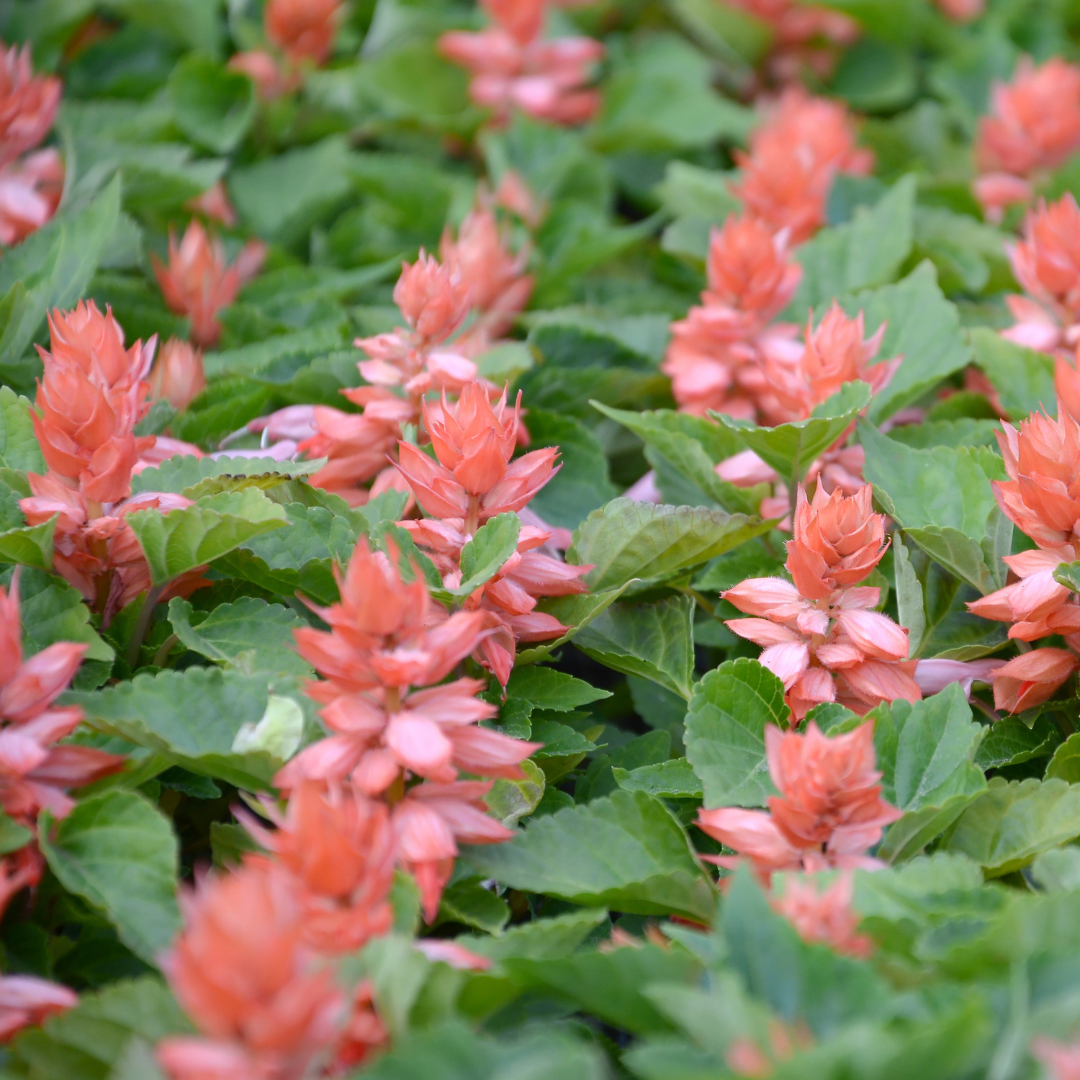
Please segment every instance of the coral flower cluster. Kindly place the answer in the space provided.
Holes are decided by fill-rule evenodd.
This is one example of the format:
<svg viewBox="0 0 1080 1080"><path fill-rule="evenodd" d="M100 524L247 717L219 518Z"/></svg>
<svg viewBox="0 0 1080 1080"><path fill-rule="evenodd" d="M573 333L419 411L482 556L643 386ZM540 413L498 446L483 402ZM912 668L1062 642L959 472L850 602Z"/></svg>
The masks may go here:
<svg viewBox="0 0 1080 1080"><path fill-rule="evenodd" d="M32 495L19 503L30 525L38 525L56 516L53 565L106 620L150 586L150 574L142 551L125 517L134 511L152 509L166 511L191 505L188 499L174 494L145 493L131 498L131 478L140 455L154 447L154 436L137 437L133 428L147 410L148 377L156 342L137 342L125 350L123 330L108 309L103 315L93 302L80 302L72 312L55 311L49 316L50 352L38 347L44 366L32 419L48 472L28 475ZM165 595L185 595L199 583L195 572L173 581Z"/></svg>
<svg viewBox="0 0 1080 1080"><path fill-rule="evenodd" d="M330 784L348 781L366 795L389 801L399 863L417 878L428 919L433 918L457 851L456 842L487 843L507 839L511 833L483 812L481 801L491 782L459 779L461 769L475 776L521 778L520 764L537 746L475 725L494 716L497 709L476 697L484 682L466 677L442 684L455 665L475 649L486 634L484 613L466 610L450 615L432 600L422 577L406 583L389 557L371 552L361 539L340 584L341 602L328 608L312 607L331 628L328 632L305 628L296 632L298 650L327 681L310 683L307 692L323 706L320 715L333 734L301 751L275 778L279 786L289 791L308 779Z"/></svg>
<svg viewBox="0 0 1080 1080"><path fill-rule="evenodd" d="M55 700L68 687L88 647L84 644L59 641L28 657L23 653L18 568L7 590L0 585L0 808L12 821L36 834L38 813L47 809L55 819L65 817L74 804L67 792L120 770L126 759L91 747L61 743L83 720L81 708L55 705ZM73 1006L78 1000L69 989L42 980L23 976L0 976L0 1042L6 1042L20 1029ZM45 864L34 840L0 858L0 917L16 893L39 883Z"/></svg>
<svg viewBox="0 0 1080 1080"><path fill-rule="evenodd" d="M980 120L975 147L976 164L979 174L974 184L974 192L988 217L998 221L1008 205L1029 202L1038 176L1060 166L1080 148L1080 69L1060 58L1052 58L1037 68L1027 56L1020 60L1010 84L997 83L992 90L991 113Z"/></svg>
<svg viewBox="0 0 1080 1080"><path fill-rule="evenodd" d="M1049 205L1042 203L1025 217L1021 239L1007 248L1014 275L1027 295L1010 295L1006 299L1016 324L1002 332L1002 336L1030 348L1047 352L1073 351L1080 340L1080 209L1071 193L1061 199Z"/></svg>
<svg viewBox="0 0 1080 1080"><path fill-rule="evenodd" d="M296 90L302 83L306 69L322 66L330 58L338 26L342 18L344 7L342 0L267 0L263 10L264 35L272 51L257 49L235 54L229 61L229 67L246 75L255 83L263 100L271 100Z"/></svg>
<svg viewBox="0 0 1080 1080"><path fill-rule="evenodd" d="M883 701L921 699L921 692L914 678L915 661L905 661L909 648L907 631L874 609L880 600L880 589L859 584L873 571L887 549L883 516L872 512L872 489L868 484L850 497L837 490L828 495L820 485L811 503L800 486L786 565L793 581L776 578L747 579L720 595L752 618L728 620L727 625L740 636L765 647L759 661L782 680L794 720L801 720L812 707L825 701L839 701L860 714Z"/></svg>
<svg viewBox="0 0 1080 1080"><path fill-rule="evenodd" d="M339 985L310 921L313 906L336 901L351 888L360 887L384 931L390 915L385 896L391 882L377 832L387 833L381 807L361 805L338 792L327 795L314 791L301 797L306 807L273 835L279 848L304 848L299 861L282 856L248 856L236 871L203 879L196 889L180 896L186 929L161 963L176 996L201 1034L168 1038L157 1045L157 1060L171 1080L205 1080L209 1078L287 1080L342 1074L385 1040L386 1032L374 1011L368 986L362 983L350 997ZM373 839L377 845L372 851L363 845Z"/></svg>
<svg viewBox="0 0 1080 1080"><path fill-rule="evenodd" d="M866 854L881 838L885 827L900 818L903 813L881 799L880 772L876 771L872 722L867 722L847 733L828 738L812 722L803 733L767 726L765 736L769 774L779 794L768 799L768 810L749 810L733 807L699 811L697 823L702 830L736 852L735 856L708 857L721 866L733 868L746 858L764 876L781 871L868 867L879 865ZM806 898L796 892L787 904L793 917L805 906Z"/></svg>
<svg viewBox="0 0 1080 1080"><path fill-rule="evenodd" d="M58 152L54 148L37 149L51 131L62 93L61 82L53 76L34 76L29 45L6 48L0 42L0 245L9 246L17 243L47 222L58 208L64 184L64 167Z"/></svg>
<svg viewBox="0 0 1080 1080"><path fill-rule="evenodd" d="M1060 565L1080 559L1080 421L1070 407L1080 406L1080 374L1060 358L1057 363L1058 419L1036 412L1016 427L1004 422L998 438L1009 480L992 482L996 498L1004 514L1038 546L1003 559L1018 580L967 605L974 614L1010 624L1009 637L1026 643L1059 634L1070 648L1048 646L1025 652L992 671L996 707L1013 713L1046 701L1080 666L1080 603L1075 592L1055 581L1054 572Z"/></svg>
<svg viewBox="0 0 1080 1080"><path fill-rule="evenodd" d="M541 120L562 125L576 125L591 119L600 106L600 95L588 86L592 68L604 57L604 46L592 38L575 36L548 40L542 39L546 0L487 0L482 5L495 25L480 32L451 31L439 39L440 53L471 72L469 92L474 102L492 111L495 124L506 124L516 110Z"/></svg>
<svg viewBox="0 0 1080 1080"><path fill-rule="evenodd" d="M791 244L800 244L826 222L826 199L834 177L839 173L867 175L875 162L872 151L856 147L856 132L844 104L810 95L800 88L791 88L783 93L751 137L748 153L736 152L742 178L731 190L742 200L746 211L765 221L776 231L787 229Z"/></svg>
<svg viewBox="0 0 1080 1080"><path fill-rule="evenodd" d="M442 262L422 250L415 264L404 264L393 294L406 326L354 342L368 357L357 365L367 385L342 391L344 397L364 410L359 415L327 406L293 406L248 425L248 430L262 430L266 441L286 440L311 457L329 459L311 479L314 484L342 496L354 506L390 487L404 486L390 460L406 425L419 425L418 439L427 442L422 404L426 395L435 392L455 398L467 384L478 382L478 369L472 357L486 350L508 329L514 315L527 304L533 281L524 271L525 254L511 255L491 207L480 206L466 217L455 240L448 231L441 240ZM519 422L515 436L518 441L527 441L526 429ZM498 392L486 384L489 394Z"/></svg>
<svg viewBox="0 0 1080 1080"><path fill-rule="evenodd" d="M401 523L421 547L430 553L448 588L456 588L462 582L461 553L481 525L498 514L520 511L557 471L557 448L538 448L511 462L521 405L509 409L504 394L493 407L482 384L469 383L455 407L444 400L439 415L424 402L425 421L436 457L434 461L412 444L400 443L399 468L419 503L431 518ZM479 643L476 657L489 666L503 685L508 681L518 642L546 641L568 629L554 617L534 610L539 597L576 594L587 590L581 579L588 566L572 566L537 550L549 541L552 533L534 526L522 526L516 551L492 579L476 589L465 601L465 609L483 612L486 635Z"/></svg>
<svg viewBox="0 0 1080 1080"><path fill-rule="evenodd" d="M729 0L730 4L768 25L774 34L767 70L774 78L785 83L797 80L804 69L820 78L826 78L832 73L838 57L839 47L853 43L860 34L858 23L838 11L790 0Z"/></svg>
<svg viewBox="0 0 1080 1080"><path fill-rule="evenodd" d="M179 243L170 231L167 264L152 255L153 268L166 303L170 310L190 319L192 340L199 346L212 346L217 343L222 328L216 318L219 311L233 302L240 288L260 271L266 252L265 244L249 239L232 265L227 264L223 245L220 240L211 236L201 222L192 220Z"/></svg>

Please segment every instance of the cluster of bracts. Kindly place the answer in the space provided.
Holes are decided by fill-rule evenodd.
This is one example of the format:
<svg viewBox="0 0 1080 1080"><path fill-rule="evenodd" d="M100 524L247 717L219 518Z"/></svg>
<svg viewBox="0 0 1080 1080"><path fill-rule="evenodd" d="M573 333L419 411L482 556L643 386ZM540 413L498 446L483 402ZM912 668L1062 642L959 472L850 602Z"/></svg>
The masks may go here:
<svg viewBox="0 0 1080 1080"><path fill-rule="evenodd" d="M483 800L496 778L516 779L537 745L479 726L499 711L480 695L488 681L460 674L468 656L506 686L519 643L553 640L568 629L536 605L538 599L583 592L587 569L559 558L568 541L526 508L558 469L556 447L514 453L530 439L520 404L480 377L475 360L506 334L531 297L528 245L512 251L504 214L535 230L545 209L518 176L509 172L432 254L404 267L394 293L404 327L357 341L364 386L343 392L356 411L298 405L248 424L275 458L326 458L311 482L358 506L391 487L408 493L410 516L400 523L452 590L462 584L461 551L498 514L522 514L517 550L494 577L449 610L391 540L378 552L362 540L339 576L340 602L312 609L329 629L298 630L296 648L321 676L307 687L330 734L302 750L275 778L283 801L264 800L262 819L238 810L258 849L231 871L205 875L183 898L185 929L161 965L199 1034L162 1042L157 1060L172 1079L281 1080L346 1072L388 1041L367 984L343 991L333 961L391 929L394 872L412 875L428 922L434 920L460 844L500 843L514 834L487 813ZM1026 295L1012 298L1012 340L1057 354L1058 418L1036 414L999 436L1009 480L993 484L1001 509L1036 547L1006 560L1017 581L969 605L973 613L1010 624L1009 636L1025 643L1060 634L1068 646L1030 649L1007 663L932 669L909 658L907 631L877 610L881 590L865 583L888 548L886 524L862 478L863 452L846 431L790 493L752 451L720 463L717 474L736 485L774 484L761 512L790 531L786 577L747 579L721 595L749 617L728 621L733 632L763 647L760 662L784 682L790 724L765 731L770 776L778 792L764 810L702 809L697 825L735 854L709 858L727 868L746 860L762 876L799 870L774 903L804 937L857 956L873 949L851 909L850 873L820 890L812 874L877 865L869 853L900 812L882 800L870 722L830 738L804 717L817 705L836 701L863 715L881 702L916 700L952 679L992 681L996 708L1013 713L1045 702L1080 666L1080 602L1053 572L1080 557L1080 378L1071 360L1080 338L1080 210L1069 197L1033 208L1009 257ZM33 420L48 472L33 476L22 508L31 525L56 518L54 565L106 623L127 604L187 595L204 583L199 569L150 593L149 569L126 515L188 506L178 494L130 494L135 473L176 453L203 454L173 439L135 434L152 397L184 409L205 387L200 351L220 338L219 313L263 264L264 247L252 240L229 266L220 241L197 219L154 268L168 307L190 319L191 341L126 345L119 323L90 303L52 314ZM827 192L838 173L867 175L873 164L843 106L791 86L770 102L738 163L743 211L711 236L702 302L675 324L664 365L680 408L702 416L712 411L771 425L801 419L854 379L882 390L903 358L878 358L885 327L866 337L863 316L834 307L804 328L775 321L801 282L791 251L825 225ZM19 825L34 830L43 811L59 819L73 806L69 791L124 767L123 758L64 742L81 721L79 708L54 705L80 665L86 646L63 642L23 659L17 578L0 595L0 806ZM545 38L546 0L488 0L489 29L445 34L439 50L471 72L470 96L501 125L517 110L558 125L585 122L601 105L590 79L604 49L590 38ZM1056 59L999 87L978 135L976 194L990 217L1030 199L1038 178L1080 149L1080 70ZM13 244L49 220L59 204L64 168L55 149L35 150L48 135L61 94L58 80L33 76L28 51L9 50L0 65L0 243ZM332 54L339 0L269 0L265 7L266 48L232 58L267 100L289 93ZM847 17L788 0L739 0L739 6L778 29L772 76L788 83L802 66L823 72L858 29ZM0 977L0 1037L74 1004L72 992L34 978ZM33 843L0 861L0 907L41 878L43 859ZM236 215L219 185L191 207L204 218L233 225ZM436 958L475 968L487 961L447 943L418 942ZM763 1049L736 1043L729 1063L738 1073L760 1075ZM978 15L980 0L940 0L951 18ZM1046 1045L1042 1056L1064 1070L1069 1049Z"/></svg>

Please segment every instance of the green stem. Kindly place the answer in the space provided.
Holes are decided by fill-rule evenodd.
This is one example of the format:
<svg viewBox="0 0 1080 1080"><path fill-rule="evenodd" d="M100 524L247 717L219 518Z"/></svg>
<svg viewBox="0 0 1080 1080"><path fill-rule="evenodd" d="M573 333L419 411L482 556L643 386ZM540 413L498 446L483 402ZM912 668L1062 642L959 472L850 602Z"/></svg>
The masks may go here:
<svg viewBox="0 0 1080 1080"><path fill-rule="evenodd" d="M167 662L169 654L179 640L176 634L171 634L157 651L152 662L154 667L164 667Z"/></svg>
<svg viewBox="0 0 1080 1080"><path fill-rule="evenodd" d="M128 647L126 658L129 668L133 673L137 664L139 653L149 627L154 609L166 585L159 585L150 587L145 596L142 607L138 615Z"/></svg>

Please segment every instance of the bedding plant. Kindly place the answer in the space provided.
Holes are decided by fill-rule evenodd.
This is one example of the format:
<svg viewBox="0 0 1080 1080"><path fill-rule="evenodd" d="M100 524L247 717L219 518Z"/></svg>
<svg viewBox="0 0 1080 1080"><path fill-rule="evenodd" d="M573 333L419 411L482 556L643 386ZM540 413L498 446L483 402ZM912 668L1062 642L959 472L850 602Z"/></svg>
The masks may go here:
<svg viewBox="0 0 1080 1080"><path fill-rule="evenodd" d="M1080 5L1074 0L41 0L5 0L0 12L0 1072L1 1080L721 1080L726 1077L840 1080L1077 1080L1080 1066Z"/></svg>

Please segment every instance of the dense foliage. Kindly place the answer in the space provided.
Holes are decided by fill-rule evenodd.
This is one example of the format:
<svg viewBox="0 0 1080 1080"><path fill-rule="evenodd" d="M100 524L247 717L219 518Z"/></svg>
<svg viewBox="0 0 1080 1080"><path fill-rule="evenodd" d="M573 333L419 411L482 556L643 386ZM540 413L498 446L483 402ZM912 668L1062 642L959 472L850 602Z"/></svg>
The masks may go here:
<svg viewBox="0 0 1080 1080"><path fill-rule="evenodd" d="M1080 1078L1080 100L1080 3L1070 0L86 0L0 1L0 747L0 1080L577 1080L753 1078Z"/></svg>

